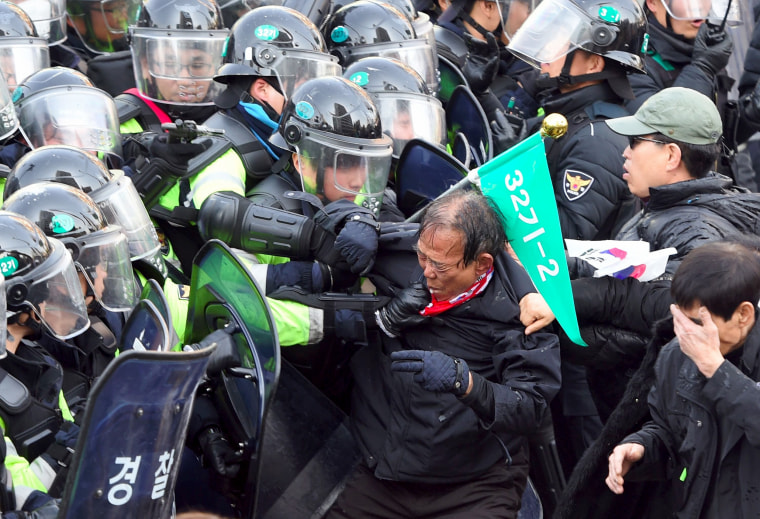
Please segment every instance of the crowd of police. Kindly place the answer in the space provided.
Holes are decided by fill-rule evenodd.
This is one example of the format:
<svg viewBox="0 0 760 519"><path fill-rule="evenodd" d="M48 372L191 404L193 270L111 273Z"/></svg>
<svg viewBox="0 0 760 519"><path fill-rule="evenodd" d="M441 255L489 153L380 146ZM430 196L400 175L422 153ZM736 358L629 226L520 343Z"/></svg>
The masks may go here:
<svg viewBox="0 0 760 519"><path fill-rule="evenodd" d="M659 516L648 496L668 496L647 486L629 490L624 502L590 484L588 450L606 427L629 433L636 423L610 424L628 384L645 357L653 323L667 314L669 279L684 256L697 245L749 230L760 215L750 196L758 185L747 143L760 126L760 33L754 32L735 96L726 68L733 50L732 33L741 29L739 0L391 0L249 2L242 0L17 0L0 2L0 126L3 202L0 212L0 268L7 319L1 328L0 417L7 482L0 504L3 517L55 517L90 389L118 351L120 332L146 284L154 279L167 297L180 352L188 316L188 293L195 255L208 240L218 239L234 249L268 298L283 356L350 415L351 357L381 332L392 338L421 323L420 309L439 302L424 283L404 289L380 285L395 267L396 248L419 239L414 213L437 195L399 188L412 176L433 183L428 157L446 157L466 172L537 132L546 114L564 114L569 126L563 138L544 141L563 238L582 240L647 240L653 249L678 248L663 278L652 282L584 277L582 265L569 263L581 330L589 348L580 352L547 317L545 305L517 281L522 275L496 273L514 285L514 308L528 337L543 327L560 336L562 386L551 390L554 374L534 383L550 408L549 438L541 448L558 449L558 473L544 481L557 494L568 477L571 491L556 511L564 517ZM204 473L209 492L177 488L177 511L206 510L232 517L238 513L225 480L237 476L241 459L227 438L214 405L199 394L190 424L180 483ZM676 180L639 180L629 168L635 148L673 144L711 147L684 157L689 174ZM470 403L487 431L483 414L503 397L489 389ZM657 115L676 105L687 98L693 119L657 122ZM636 114L651 131L628 133L608 121ZM442 275L450 268L416 249L418 262ZM407 477L426 484L462 483L451 476ZM452 517L515 517L520 493L514 510ZM679 125L703 128L709 137L681 135ZM383 479L406 480L387 459ZM482 366L480 379L510 384ZM488 470L471 460L458 461L472 471ZM700 224L709 209L722 217ZM547 417L535 418L531 427L547 426ZM457 486L456 499L475 490ZM745 211L727 209L728 196ZM698 199L694 213L680 207ZM525 471L514 488L524 489ZM545 500L547 515L557 505Z"/></svg>

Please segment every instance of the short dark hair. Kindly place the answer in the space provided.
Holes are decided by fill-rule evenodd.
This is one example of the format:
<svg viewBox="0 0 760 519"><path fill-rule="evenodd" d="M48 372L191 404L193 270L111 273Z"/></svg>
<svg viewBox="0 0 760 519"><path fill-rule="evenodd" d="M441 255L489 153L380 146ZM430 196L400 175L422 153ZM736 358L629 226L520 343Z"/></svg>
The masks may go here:
<svg viewBox="0 0 760 519"><path fill-rule="evenodd" d="M681 160L693 178L704 178L715 166L720 153L720 144L716 143L701 145L693 144L675 140L663 134L657 133L651 138L661 141L678 145L681 150Z"/></svg>
<svg viewBox="0 0 760 519"><path fill-rule="evenodd" d="M737 307L745 300L757 306L760 296L760 255L757 251L735 242L721 241L708 243L697 248L688 253L674 274L671 286L671 294L678 307L689 308L696 304L704 305L711 313L729 321Z"/></svg>
<svg viewBox="0 0 760 519"><path fill-rule="evenodd" d="M489 253L495 258L500 251L504 250L506 242L506 237L501 217L497 209L488 198L473 190L458 190L435 200L428 205L422 216L418 236L428 232L435 232L440 229L451 229L462 233L464 237L464 249L463 262L466 267L482 253Z"/></svg>

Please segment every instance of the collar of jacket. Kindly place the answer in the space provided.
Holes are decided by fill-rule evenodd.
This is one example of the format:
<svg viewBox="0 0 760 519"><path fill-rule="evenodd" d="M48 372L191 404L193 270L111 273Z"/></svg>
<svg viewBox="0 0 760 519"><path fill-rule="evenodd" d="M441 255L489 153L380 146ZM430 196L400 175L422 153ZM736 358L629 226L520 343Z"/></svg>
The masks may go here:
<svg viewBox="0 0 760 519"><path fill-rule="evenodd" d="M687 39L662 26L656 19L654 15L650 13L648 16L648 32L650 37L649 44L662 58L673 64L684 66L690 63L694 46L694 39Z"/></svg>
<svg viewBox="0 0 760 519"><path fill-rule="evenodd" d="M615 104L621 104L621 99L616 95L605 81L601 83L592 85L573 91L565 93L557 93L546 99L542 105L546 114L555 113L560 113L569 118L575 113L585 109L592 104L599 101Z"/></svg>
<svg viewBox="0 0 760 519"><path fill-rule="evenodd" d="M682 203L688 199L696 197L700 195L725 192L729 189L732 183L731 179L723 175L711 171L706 177L702 178L678 182L661 186L654 188L650 188L650 196L647 205L647 209L652 210L671 206L677 203Z"/></svg>

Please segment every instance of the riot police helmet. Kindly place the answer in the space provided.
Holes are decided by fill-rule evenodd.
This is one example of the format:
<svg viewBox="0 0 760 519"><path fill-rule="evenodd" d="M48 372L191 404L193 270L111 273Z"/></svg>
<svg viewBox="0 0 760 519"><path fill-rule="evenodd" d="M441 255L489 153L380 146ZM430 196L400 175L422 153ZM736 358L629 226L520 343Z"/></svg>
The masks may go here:
<svg viewBox="0 0 760 519"><path fill-rule="evenodd" d="M419 37L408 17L397 8L387 3L370 0L357 0L337 10L329 19L323 31L329 51L336 55L344 68L360 58L371 56L377 56L395 58L405 63L418 72L425 80L431 91L437 91L438 83L436 52L427 39Z"/></svg>
<svg viewBox="0 0 760 519"><path fill-rule="evenodd" d="M120 157L122 152L118 113L113 98L105 92L93 86L92 82L81 72L65 67L51 67L37 71L25 79L13 92L13 99L21 131L31 148L57 144L71 145L95 153L102 153L115 158Z"/></svg>
<svg viewBox="0 0 760 519"><path fill-rule="evenodd" d="M431 95L426 84L418 73L403 63L395 59L378 57L367 57L354 62L345 69L344 76L368 92L379 112L383 131L393 139L394 156L398 157L407 142L415 138L425 140L443 148L446 141L445 113L440 100Z"/></svg>
<svg viewBox="0 0 760 519"><path fill-rule="evenodd" d="M128 50L127 33L129 25L135 25L141 2L137 0L66 0L66 9L72 28L86 49L95 54L105 54L120 51Z"/></svg>
<svg viewBox="0 0 760 519"><path fill-rule="evenodd" d="M342 198L349 199L378 213L389 174L392 154L392 139L383 134L380 116L369 94L360 87L343 77L313 78L297 88L285 105L277 131L269 138L273 144L293 152L304 191L315 194L327 202Z"/></svg>
<svg viewBox="0 0 760 519"><path fill-rule="evenodd" d="M232 26L224 52L224 64L213 79L222 83L230 83L238 78L264 77L269 78L271 83L287 98L291 95L296 86L311 78L341 75L341 68L335 57L327 53L326 43L318 28L306 16L290 8L279 6L261 6L245 14Z"/></svg>
<svg viewBox="0 0 760 519"><path fill-rule="evenodd" d="M142 4L135 25L129 28L129 34L136 84L140 94L151 100L174 105L195 106L211 105L221 86L213 81L213 76L222 64L223 49L228 33L223 24L220 8L215 0L145 0Z"/></svg>
<svg viewBox="0 0 760 519"><path fill-rule="evenodd" d="M106 218L92 199L81 190L64 184L49 182L42 182L20 189L4 201L2 209L22 215L32 221L49 237L55 238L62 242L70 252L75 265L87 283L86 295L93 296L105 309L117 312L129 312L136 303L136 289L126 236L118 226L108 224Z"/></svg>
<svg viewBox="0 0 760 519"><path fill-rule="evenodd" d="M15 4L6 2L0 2L0 70L5 78L8 89L12 92L17 84L36 71L50 66L50 60L48 43L46 39L39 36L32 20L24 10Z"/></svg>
<svg viewBox="0 0 760 519"><path fill-rule="evenodd" d="M95 155L74 147L63 145L51 145L34 149L22 157L12 168L5 185L4 200L25 186L47 181L61 183L80 189L94 200L110 224L120 226L127 237L129 246L130 256L133 261L154 255L161 248L157 235L143 204L131 180L120 170L109 170Z"/></svg>
<svg viewBox="0 0 760 519"><path fill-rule="evenodd" d="M70 254L61 242L53 238L49 238L31 221L23 216L7 211L0 211L0 271L4 279L8 321L28 326L40 323L52 334L63 340L79 335L89 327L86 305L79 278ZM25 320L21 319L22 314L29 314Z"/></svg>

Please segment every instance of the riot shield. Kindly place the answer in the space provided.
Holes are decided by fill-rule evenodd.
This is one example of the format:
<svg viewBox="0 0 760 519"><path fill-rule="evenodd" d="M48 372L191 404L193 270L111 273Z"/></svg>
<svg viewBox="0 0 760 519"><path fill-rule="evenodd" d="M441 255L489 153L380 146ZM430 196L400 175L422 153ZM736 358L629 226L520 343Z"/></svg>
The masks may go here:
<svg viewBox="0 0 760 519"><path fill-rule="evenodd" d="M346 479L360 460L360 454L349 429L347 415L315 387L295 368L287 362L283 362L277 393L270 407L265 424L256 512L256 519L320 518L327 511L344 487Z"/></svg>
<svg viewBox="0 0 760 519"><path fill-rule="evenodd" d="M255 282L232 250L219 241L211 240L202 247L194 261L190 298L190 331L185 343L196 342L213 330L231 325L237 330L232 336L238 344L242 367L221 370L213 395L230 440L243 445L248 459L235 483L240 496L236 504L245 518L269 518L320 517L342 489L344 480L358 461L359 455L348 428L346 415L291 365L280 360L279 346L269 308Z"/></svg>
<svg viewBox="0 0 760 519"><path fill-rule="evenodd" d="M434 199L461 180L466 177L468 172L465 166L460 161L431 143L418 139L413 139L408 142L400 155L396 172L396 182L399 207L407 218L421 209Z"/></svg>
<svg viewBox="0 0 760 519"><path fill-rule="evenodd" d="M143 288L140 299L147 300L154 304L163 318L165 322L170 336L167 350L172 349L175 345L179 344L179 338L175 330L169 305L163 290L156 280L152 279L148 279Z"/></svg>
<svg viewBox="0 0 760 519"><path fill-rule="evenodd" d="M455 88L446 106L446 124L449 142L452 147L452 152L457 159L464 162L465 156L461 155L466 151L457 146L456 135L461 132L466 139L474 164L468 164L469 169L473 169L482 165L493 158L493 147L491 130L485 113L472 92L464 84Z"/></svg>
<svg viewBox="0 0 760 519"><path fill-rule="evenodd" d="M447 58L438 54L438 67L440 78L439 88L437 96L440 101L445 108L454 90L458 86L463 85L467 86L467 81L460 69Z"/></svg>
<svg viewBox="0 0 760 519"><path fill-rule="evenodd" d="M154 351L167 351L170 347L171 336L161 312L151 301L144 299L138 302L126 322L120 337L120 351L138 350L143 351L147 350Z"/></svg>
<svg viewBox="0 0 760 519"><path fill-rule="evenodd" d="M217 240L209 240L194 258L189 301L189 326L186 333L185 344L195 343L213 331L230 326L234 327L233 338L237 347L240 366L223 370L213 378L211 389L215 405L222 419L225 432L231 442L242 446L247 460L233 484L239 497L236 505L246 517L253 517L255 504L255 490L259 475L259 458L263 425L269 404L275 393L280 369L280 351L274 324L266 301L253 278L228 246Z"/></svg>
<svg viewBox="0 0 760 519"><path fill-rule="evenodd" d="M196 391L214 347L191 352L141 351L135 349L123 352L111 362L90 392L84 418L61 502L60 518L134 517L167 518L173 514L173 497L179 464ZM161 319L153 305L138 305L132 315L151 312L153 320ZM150 320L140 316L128 319L127 328ZM130 337L136 337L133 329Z"/></svg>

